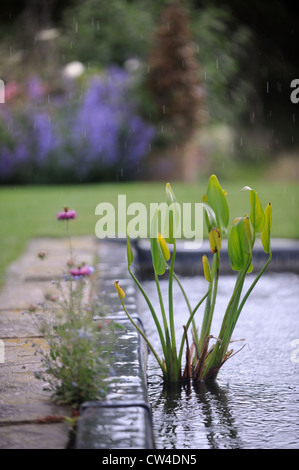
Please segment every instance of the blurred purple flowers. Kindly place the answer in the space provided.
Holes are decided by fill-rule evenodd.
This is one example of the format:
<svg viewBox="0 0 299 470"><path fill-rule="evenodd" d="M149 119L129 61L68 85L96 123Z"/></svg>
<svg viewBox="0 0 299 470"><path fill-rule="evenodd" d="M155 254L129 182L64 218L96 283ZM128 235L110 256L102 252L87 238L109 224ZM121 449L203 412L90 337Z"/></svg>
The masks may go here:
<svg viewBox="0 0 299 470"><path fill-rule="evenodd" d="M136 176L140 164L148 152L154 136L154 128L140 117L130 77L126 71L118 67L112 67L99 76L94 76L84 90L81 97L79 89L70 91L66 88L64 93L57 96L50 96L46 88L37 78L33 78L26 88L26 99L21 106L12 104L0 108L0 182L32 183L94 181L113 178L121 172L128 180Z"/></svg>

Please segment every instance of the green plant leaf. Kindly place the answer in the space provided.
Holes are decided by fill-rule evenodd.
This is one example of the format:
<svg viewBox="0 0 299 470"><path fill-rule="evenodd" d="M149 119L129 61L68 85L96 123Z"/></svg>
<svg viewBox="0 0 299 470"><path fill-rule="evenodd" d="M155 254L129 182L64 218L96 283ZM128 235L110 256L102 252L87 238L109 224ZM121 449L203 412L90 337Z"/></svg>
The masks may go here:
<svg viewBox="0 0 299 470"><path fill-rule="evenodd" d="M214 228L217 228L217 222L215 213L211 207L207 202L207 198L206 195L204 195L203 200L203 207L205 211L205 218L207 227L209 232Z"/></svg>
<svg viewBox="0 0 299 470"><path fill-rule="evenodd" d="M264 212L265 216L265 225L264 229L261 234L261 239L262 243L265 253L270 253L271 251L270 241L270 237L272 221L272 206L270 202L266 207Z"/></svg>
<svg viewBox="0 0 299 470"><path fill-rule="evenodd" d="M245 186L241 191L248 190L250 191L250 202L251 208L250 215L250 219L254 232L261 232L264 230L265 222L265 215L258 196L257 192L248 186Z"/></svg>
<svg viewBox="0 0 299 470"><path fill-rule="evenodd" d="M239 271L243 269L248 261L248 257L252 252L252 242L251 231L249 235L248 229L250 230L249 222L248 217L243 217L235 220L230 232L228 240L228 252L230 260L232 265L232 270ZM248 271L249 273L252 269L252 264Z"/></svg>
<svg viewBox="0 0 299 470"><path fill-rule="evenodd" d="M152 236L150 239L152 259L153 266L155 271L158 275L160 275L164 274L167 266L164 256L159 243L158 240L158 209L157 209L154 215L152 220L151 233L153 235L157 234L157 236Z"/></svg>
<svg viewBox="0 0 299 470"><path fill-rule="evenodd" d="M134 257L132 248L130 242L129 236L127 236L127 254L128 266L130 267L133 261Z"/></svg>
<svg viewBox="0 0 299 470"><path fill-rule="evenodd" d="M164 230L165 236L166 241L171 244L174 244L175 240L175 236L178 226L180 222L180 211L179 204L177 203L175 195L171 187L170 183L166 183L166 201L168 205L168 217L166 217Z"/></svg>
<svg viewBox="0 0 299 470"><path fill-rule="evenodd" d="M211 176L208 183L207 193L206 194L208 203L211 207L216 215L217 227L223 233L227 233L227 228L229 221L229 209L225 193L220 184L215 174Z"/></svg>
<svg viewBox="0 0 299 470"><path fill-rule="evenodd" d="M250 219L255 232L262 232L264 228L265 224L265 215L258 197L257 193L253 190L251 190L250 193L250 200L251 206Z"/></svg>

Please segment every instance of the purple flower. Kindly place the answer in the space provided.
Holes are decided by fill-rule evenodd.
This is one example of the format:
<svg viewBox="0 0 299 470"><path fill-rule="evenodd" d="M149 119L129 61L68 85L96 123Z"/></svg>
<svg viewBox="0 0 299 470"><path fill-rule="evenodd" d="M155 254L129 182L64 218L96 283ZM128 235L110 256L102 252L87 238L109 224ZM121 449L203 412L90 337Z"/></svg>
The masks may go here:
<svg viewBox="0 0 299 470"><path fill-rule="evenodd" d="M66 208L65 206L64 211L62 211L57 213L57 220L63 220L74 219L76 216L77 215L75 210L69 210L67 206Z"/></svg>
<svg viewBox="0 0 299 470"><path fill-rule="evenodd" d="M70 269L69 271L72 276L77 278L77 277L81 278L80 277L90 276L94 272L94 268L90 266L86 265L84 265L84 266L76 268Z"/></svg>

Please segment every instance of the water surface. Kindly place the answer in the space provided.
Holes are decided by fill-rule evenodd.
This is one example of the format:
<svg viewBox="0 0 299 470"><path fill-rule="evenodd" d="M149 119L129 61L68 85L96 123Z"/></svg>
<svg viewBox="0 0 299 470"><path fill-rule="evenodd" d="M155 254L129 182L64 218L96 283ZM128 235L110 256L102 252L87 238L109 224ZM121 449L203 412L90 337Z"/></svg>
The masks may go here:
<svg viewBox="0 0 299 470"><path fill-rule="evenodd" d="M169 391L163 389L160 371L153 356L149 354L148 365L148 375L149 397L153 412L154 428L157 448L164 449L240 448L248 449L299 448L299 276L295 274L265 274L251 294L241 314L233 336L234 340L245 339L232 344L234 351L244 348L226 363L220 371L216 384L208 386L203 384L198 386ZM211 332L214 336L218 334L223 314L235 281L235 276L224 276L219 283L219 293ZM206 284L202 277L181 278L193 307L205 292ZM175 285L174 294L174 301L177 341L181 339L182 327L188 317L185 303L179 291ZM143 320L147 335L160 351L158 336L153 322L144 302L141 300ZM155 302L159 312L155 283L150 280L143 284L148 294ZM162 281L161 287L165 300L167 297L168 281ZM197 325L201 324L203 308L197 312ZM249 275L245 287L253 280Z"/></svg>

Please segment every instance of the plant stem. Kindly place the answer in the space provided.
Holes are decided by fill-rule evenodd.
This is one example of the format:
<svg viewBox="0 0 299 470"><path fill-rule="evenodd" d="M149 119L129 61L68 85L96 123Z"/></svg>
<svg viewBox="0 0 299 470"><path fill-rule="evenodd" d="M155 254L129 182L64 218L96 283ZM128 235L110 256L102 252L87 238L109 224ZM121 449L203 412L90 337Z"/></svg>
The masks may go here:
<svg viewBox="0 0 299 470"><path fill-rule="evenodd" d="M236 319L235 323L236 323L243 308L247 300L253 289L264 272L268 266L272 258L272 254L270 251L269 256L269 257L267 261L247 291L242 300L239 307L237 312Z"/></svg>
<svg viewBox="0 0 299 470"><path fill-rule="evenodd" d="M198 309L206 298L207 298L211 291L211 287L207 292L200 300L195 307L191 313L187 322L185 326L185 332L187 333L189 327L191 322L192 322L194 316ZM185 333L182 337L179 353L179 360L181 363L181 361L183 350L185 339Z"/></svg>
<svg viewBox="0 0 299 470"><path fill-rule="evenodd" d="M148 297L143 288L129 267L128 270L131 276L142 294L150 310L157 329L159 336L165 359L167 356L167 349L164 338L162 329L160 323L158 319L155 311Z"/></svg>
<svg viewBox="0 0 299 470"><path fill-rule="evenodd" d="M166 376L166 371L165 367L159 357L154 348L144 333L138 326L134 320L132 318L126 308L122 299L121 298L121 303L124 310L129 319L136 329L146 342L149 348L153 354L157 361L163 373L164 377Z"/></svg>
<svg viewBox="0 0 299 470"><path fill-rule="evenodd" d="M66 226L67 236L69 240L69 244L70 256L71 260L73 258L72 241L71 236L69 224L69 220L67 218L66 221Z"/></svg>
<svg viewBox="0 0 299 470"><path fill-rule="evenodd" d="M161 311L163 321L165 336L166 341L166 345L170 345L170 339L168 326L166 317L164 305L160 287L158 276L155 270L154 271L156 284L158 295Z"/></svg>
<svg viewBox="0 0 299 470"><path fill-rule="evenodd" d="M175 330L174 325L173 304L173 277L175 260L176 252L176 242L174 239L174 244L172 256L171 260L171 264L169 274L169 293L168 291L169 297L169 321L171 338L172 348L174 352L176 349Z"/></svg>
<svg viewBox="0 0 299 470"><path fill-rule="evenodd" d="M212 300L208 299L209 301L207 302L203 320L200 338L197 344L198 351L201 352L201 350L205 341L206 337L210 334L210 330L216 302L217 293L218 289L219 267L219 252L217 251L214 256L213 262L212 273L212 280L210 284L211 290L210 296L212 294Z"/></svg>
<svg viewBox="0 0 299 470"><path fill-rule="evenodd" d="M181 290L187 305L189 311L190 317L192 314L192 309L189 300L185 291L178 277L174 271L173 275L175 279ZM194 336L197 340L197 336L196 325L194 321L194 319L192 316L192 323L194 331Z"/></svg>

